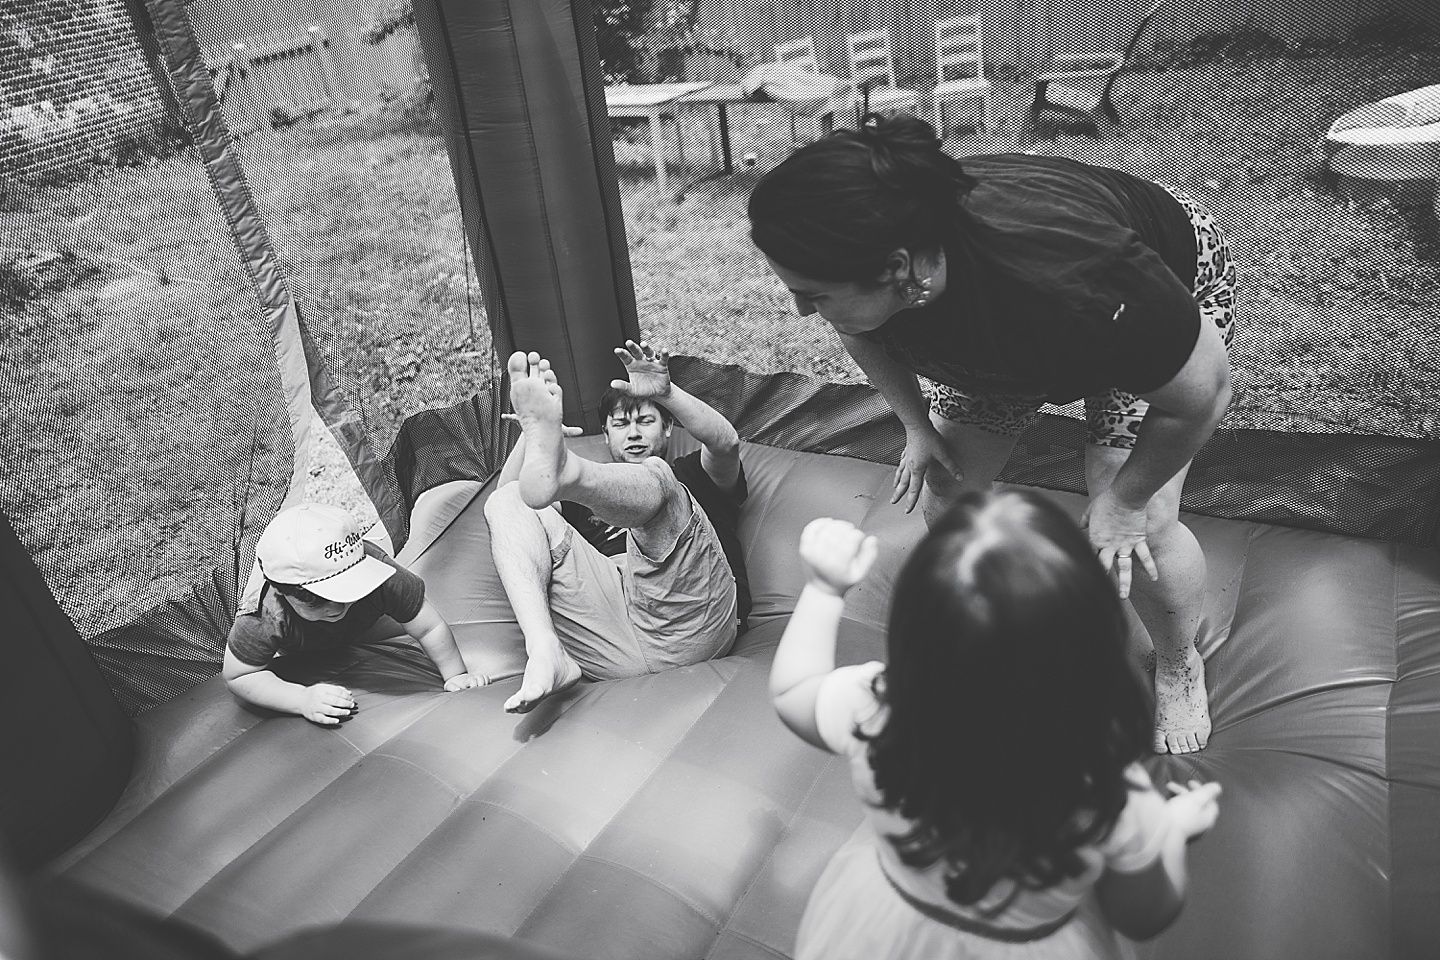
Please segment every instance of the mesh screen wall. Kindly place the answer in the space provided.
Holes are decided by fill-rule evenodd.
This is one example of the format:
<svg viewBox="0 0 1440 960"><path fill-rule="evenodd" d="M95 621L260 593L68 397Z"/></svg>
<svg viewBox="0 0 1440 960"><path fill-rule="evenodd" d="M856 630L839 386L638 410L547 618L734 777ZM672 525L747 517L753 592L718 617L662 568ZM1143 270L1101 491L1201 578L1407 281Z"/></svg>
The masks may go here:
<svg viewBox="0 0 1440 960"><path fill-rule="evenodd" d="M95 147L142 121L159 130L168 112L133 17L119 4L62 5L26 0L0 14L0 403L1 507L132 712L171 697L217 669L228 607L247 572L254 538L282 499L294 459L269 342L213 192L193 151L138 136L124 157ZM1061 133L1026 145L1170 181L1205 202L1231 234L1240 268L1234 402L1187 507L1207 511L1257 510L1272 522L1311 522L1228 467L1262 465L1313 501L1323 480L1284 469L1323 448L1334 470L1375 486L1375 498L1423 504L1408 515L1397 501L1379 526L1344 497L1331 506L1337 530L1407 540L1433 537L1435 488L1418 463L1440 435L1440 288L1428 184L1325 183L1308 175L1325 125L1348 108L1440 78L1434 46L1374 36L1312 55L1270 54L1210 61L1159 57L1117 87L1131 133L1094 139ZM400 430L406 416L450 408L464 425L486 422L497 372L471 252L467 251L447 155L424 84L400 84L415 57L411 26L373 44L362 37L374 18L312 2L260 17L249 4L205 0L199 19L216 47L323 29L330 54L301 45L270 62L265 88L254 83L234 145L294 295L336 381L377 451L426 446ZM615 147L642 328L675 351L760 374L794 371L845 384L863 379L823 320L799 318L747 239L743 203L758 174L790 149L788 116L771 104L737 105L730 117L735 156L754 151L759 162L718 180L704 145L715 116L699 110L684 114L685 162L665 125L683 202L656 195L648 138L620 129ZM747 37L804 33L840 37L833 5L737 3L725 29ZM118 103L102 132L78 106L73 135L17 139L16 124L60 81L75 104L97 83ZM1073 420L1028 437L1009 478L1058 486L1072 485ZM1001 77L997 129L946 141L956 156L1013 149L1024 83ZM483 451L473 449L462 467L439 454L398 477L410 495L458 470L484 474ZM772 386L732 386L696 366L694 376L741 401ZM891 438L853 452L882 459L896 455ZM1013 47L1026 25L1013 21L995 28ZM429 414L418 425L444 435L450 420ZM900 58L915 64L930 56L918 39ZM48 16L59 5L75 11L60 27ZM912 13L932 17L941 5L913 3ZM1059 5L1050 26L1065 37ZM913 23L897 36L924 37Z"/></svg>

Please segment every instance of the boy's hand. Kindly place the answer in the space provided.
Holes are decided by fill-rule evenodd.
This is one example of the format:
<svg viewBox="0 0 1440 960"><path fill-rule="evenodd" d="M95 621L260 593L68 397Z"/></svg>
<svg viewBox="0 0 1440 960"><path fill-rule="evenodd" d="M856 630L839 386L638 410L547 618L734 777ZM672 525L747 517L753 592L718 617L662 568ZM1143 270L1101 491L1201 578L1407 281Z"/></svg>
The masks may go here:
<svg viewBox="0 0 1440 960"><path fill-rule="evenodd" d="M482 680L467 672L453 676L444 682L444 690L447 692L454 692L483 685Z"/></svg>
<svg viewBox="0 0 1440 960"><path fill-rule="evenodd" d="M1210 829L1218 818L1218 798L1223 790L1218 782L1203 782L1192 780L1185 785L1175 782L1168 783L1167 787L1173 794L1167 801L1167 807L1174 823L1187 839L1194 839Z"/></svg>
<svg viewBox="0 0 1440 960"><path fill-rule="evenodd" d="M350 691L342 686L326 683L317 683L306 688L302 702L301 715L307 720L322 725L338 725L342 718L348 718L358 711L358 704Z"/></svg>
<svg viewBox="0 0 1440 960"><path fill-rule="evenodd" d="M645 341L638 342L631 340L624 346L613 351L625 366L629 380L612 380L611 386L637 399L663 399L669 396L671 389L671 382L668 366L668 352L654 349Z"/></svg>
<svg viewBox="0 0 1440 960"><path fill-rule="evenodd" d="M878 550L878 540L873 536L867 536L858 528L846 521L830 518L818 518L808 523L801 535L800 554L807 568L810 584L836 596L841 596L864 577L875 560Z"/></svg>

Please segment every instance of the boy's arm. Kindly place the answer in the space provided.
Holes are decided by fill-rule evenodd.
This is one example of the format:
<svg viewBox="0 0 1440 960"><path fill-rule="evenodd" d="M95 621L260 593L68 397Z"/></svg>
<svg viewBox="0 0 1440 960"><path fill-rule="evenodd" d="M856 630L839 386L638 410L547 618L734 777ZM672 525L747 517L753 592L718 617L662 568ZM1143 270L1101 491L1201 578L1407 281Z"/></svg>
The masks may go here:
<svg viewBox="0 0 1440 960"><path fill-rule="evenodd" d="M507 457L497 478L495 489L499 489L509 482L517 480L524 461L526 439L522 430L519 436ZM501 415L507 419L512 415Z"/></svg>
<svg viewBox="0 0 1440 960"><path fill-rule="evenodd" d="M628 380L612 380L611 386L638 399L649 399L665 407L674 417L702 446L701 465L719 489L726 493L734 492L740 473L740 439L734 426L709 404L672 383L670 379L667 351L655 349L648 344L628 341L625 347L615 349L615 355L625 364Z"/></svg>
<svg viewBox="0 0 1440 960"><path fill-rule="evenodd" d="M431 601L427 598L414 618L402 625L410 636L415 639L435 664L445 682L445 689L452 692L461 689L481 685L481 680L469 673L457 645L450 627Z"/></svg>
<svg viewBox="0 0 1440 960"><path fill-rule="evenodd" d="M672 385L666 397L660 401L701 445L701 465L720 490L728 494L733 492L737 485L741 468L740 441L737 431L727 419L707 403L676 386Z"/></svg>
<svg viewBox="0 0 1440 960"><path fill-rule="evenodd" d="M230 691L239 698L257 706L285 713L300 715L313 722L324 725L337 725L341 718L352 714L357 708L354 697L347 688L334 684L322 683L306 686L283 680L264 665L256 666L240 660L226 644L222 675Z"/></svg>

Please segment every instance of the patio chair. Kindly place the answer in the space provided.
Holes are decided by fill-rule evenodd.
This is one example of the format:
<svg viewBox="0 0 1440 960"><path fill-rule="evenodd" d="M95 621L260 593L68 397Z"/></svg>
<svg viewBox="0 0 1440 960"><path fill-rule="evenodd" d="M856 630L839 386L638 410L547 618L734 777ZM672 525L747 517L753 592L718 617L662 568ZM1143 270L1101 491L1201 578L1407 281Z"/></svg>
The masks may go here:
<svg viewBox="0 0 1440 960"><path fill-rule="evenodd" d="M896 77L888 28L881 27L847 35L847 52L851 67L860 113L884 113L894 111L915 111L923 95L918 91L899 87Z"/></svg>
<svg viewBox="0 0 1440 960"><path fill-rule="evenodd" d="M945 102L949 101L976 102L979 107L978 129L985 130L990 122L992 83L985 77L981 31L981 18L977 16L959 16L938 20L935 25L937 56L937 82L931 93L931 102L937 131L942 141L946 134Z"/></svg>
<svg viewBox="0 0 1440 960"><path fill-rule="evenodd" d="M1141 37L1166 0L1154 0L1135 26L1128 42L1122 50L1102 49L1064 54L1058 61L1069 69L1044 73L1036 77L1035 97L1030 110L1032 125L1045 113L1054 113L1073 121L1077 120L1096 127L1103 123L1120 126L1121 120L1112 99L1113 87L1118 76L1130 66Z"/></svg>
<svg viewBox="0 0 1440 960"><path fill-rule="evenodd" d="M791 41L777 43L774 48L774 63L813 73L820 73L813 37L808 35ZM842 111L853 111L853 95L847 90L829 99L820 109L805 115L818 117L822 132L827 133L833 129L836 113ZM798 111L790 110L791 142L798 143L797 126Z"/></svg>

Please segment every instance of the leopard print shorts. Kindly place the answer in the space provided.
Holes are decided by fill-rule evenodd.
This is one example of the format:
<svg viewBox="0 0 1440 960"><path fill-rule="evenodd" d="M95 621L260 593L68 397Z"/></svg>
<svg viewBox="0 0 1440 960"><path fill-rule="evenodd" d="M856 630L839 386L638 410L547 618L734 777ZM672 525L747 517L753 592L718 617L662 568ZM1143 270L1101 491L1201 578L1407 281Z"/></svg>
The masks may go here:
<svg viewBox="0 0 1440 960"><path fill-rule="evenodd" d="M1228 240L1211 215L1188 196L1171 187L1161 184L1186 210L1194 230L1197 253L1197 271L1193 290L1202 318L1216 325L1228 350L1233 334L1236 268L1230 254ZM929 399L933 415L1004 436L1017 437L1038 418L1044 398L1030 395L968 394L951 387L921 378L921 385ZM1084 399L1087 426L1087 443L1131 450L1149 404L1133 394L1113 389L1104 394Z"/></svg>

